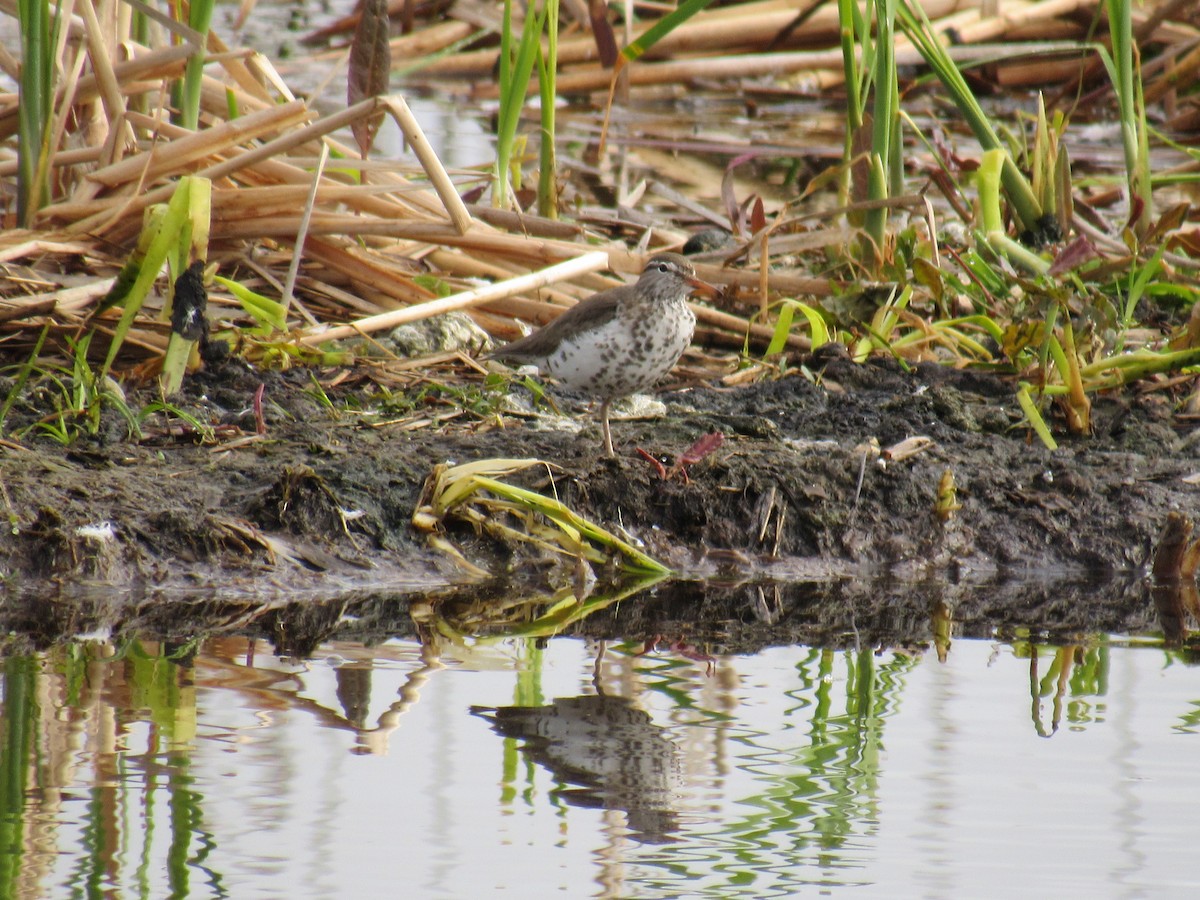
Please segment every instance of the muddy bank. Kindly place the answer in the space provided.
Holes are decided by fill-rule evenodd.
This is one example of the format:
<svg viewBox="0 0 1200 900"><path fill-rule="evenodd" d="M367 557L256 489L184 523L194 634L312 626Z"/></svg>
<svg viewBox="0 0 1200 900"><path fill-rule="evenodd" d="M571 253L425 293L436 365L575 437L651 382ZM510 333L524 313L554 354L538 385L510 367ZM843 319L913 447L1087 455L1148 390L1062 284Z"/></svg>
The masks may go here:
<svg viewBox="0 0 1200 900"><path fill-rule="evenodd" d="M554 430L542 422L484 416L411 430L366 425L367 418L318 403L307 372L256 373L233 361L191 379L183 408L216 428L216 443L203 443L180 420L150 419L139 442L126 440L119 421L65 449L45 440L5 446L0 464L9 527L0 539L0 562L8 576L3 626L35 640L99 629L143 627L165 635L260 627L283 610L311 607L328 635L348 604L359 604L358 621L384 596L386 609L440 591L447 605L478 602L507 589L465 582L464 570L410 526L422 485L435 463L536 455L559 468L533 468L509 480L557 497L577 511L626 534L683 575L707 582L659 585L650 596L612 606L572 628L601 636L683 631L734 648L776 639L901 643L928 639L940 604L950 604L958 633L986 634L1005 627L1042 629L1052 634L1153 628L1153 607L1140 581L1169 511L1194 511L1200 487L1184 479L1200 470L1190 425L1175 418L1166 395L1147 394L1097 402L1095 435L1049 452L1029 440L1008 384L992 377L931 366L908 372L885 360L858 366L836 357L814 362L822 386L797 376L732 390L700 388L666 395L666 417L614 423L620 458L599 457L599 429L588 415L580 432ZM567 569L451 522L444 536L473 564L533 593L562 582ZM688 478L664 479L633 447L671 459L711 430L726 435L721 449L690 468ZM874 437L884 449L917 435L933 443L905 460L863 460L862 446ZM945 519L936 512L939 483L951 471L961 508ZM367 386L330 393L335 405L368 406ZM252 396L265 382L264 433L257 435ZM1089 593L1083 586L1117 578L1127 585Z"/></svg>
<svg viewBox="0 0 1200 900"><path fill-rule="evenodd" d="M1148 585L1133 577L1098 584L1068 578L1035 582L1012 580L990 584L902 583L885 579L773 583L667 581L627 600L601 606L586 619L564 625L559 634L641 643L646 651L705 662L707 657L728 653L752 653L771 646L799 644L829 648L895 648L914 653L947 649L956 639L977 638L1087 646L1100 634L1140 634L1169 632L1167 618L1159 613ZM511 582L429 589L351 591L275 597L271 602L213 591L171 592L123 592L75 586L53 595L10 593L3 609L6 653L33 651L82 637L120 640L125 637L157 638L182 645L196 637L239 632L262 640L278 655L304 658L328 640L356 641L370 646L395 637L428 638L455 632L500 638L514 631L511 620L486 628L487 611L513 605L514 597L547 599L534 588L515 592ZM1200 648L1187 633L1166 634L1166 642L1200 661Z"/></svg>

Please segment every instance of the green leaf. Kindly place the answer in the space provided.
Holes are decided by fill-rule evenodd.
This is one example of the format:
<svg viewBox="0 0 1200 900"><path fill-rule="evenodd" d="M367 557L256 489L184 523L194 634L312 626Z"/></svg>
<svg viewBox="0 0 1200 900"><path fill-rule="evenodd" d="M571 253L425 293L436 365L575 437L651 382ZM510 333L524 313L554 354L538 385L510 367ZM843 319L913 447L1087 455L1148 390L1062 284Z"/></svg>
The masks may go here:
<svg viewBox="0 0 1200 900"><path fill-rule="evenodd" d="M237 298L244 311L255 319L261 325L271 330L284 331L287 327L287 310L282 304L251 290L238 282L219 276L214 276L213 280L227 289Z"/></svg>
<svg viewBox="0 0 1200 900"><path fill-rule="evenodd" d="M98 377L102 379L109 372L119 350L135 318L159 273L169 252L176 244L187 220L190 191L188 184L190 177L183 177L178 184L157 232L150 241L136 278L126 297L122 315L117 325L103 366Z"/></svg>
<svg viewBox="0 0 1200 900"><path fill-rule="evenodd" d="M647 51L679 25L710 5L714 0L688 0L672 12L663 17L622 50L622 55L627 61L632 62L644 55Z"/></svg>
<svg viewBox="0 0 1200 900"><path fill-rule="evenodd" d="M1017 399L1031 427L1045 446L1052 451L1057 450L1058 446L1032 398L1030 391L1031 387L1028 383L1022 382L1017 392Z"/></svg>
<svg viewBox="0 0 1200 900"><path fill-rule="evenodd" d="M764 356L769 357L782 352L786 344L795 312L799 311L806 319L810 330L812 349L816 349L829 341L829 330L821 311L807 304L792 300L784 300L780 310L774 333Z"/></svg>

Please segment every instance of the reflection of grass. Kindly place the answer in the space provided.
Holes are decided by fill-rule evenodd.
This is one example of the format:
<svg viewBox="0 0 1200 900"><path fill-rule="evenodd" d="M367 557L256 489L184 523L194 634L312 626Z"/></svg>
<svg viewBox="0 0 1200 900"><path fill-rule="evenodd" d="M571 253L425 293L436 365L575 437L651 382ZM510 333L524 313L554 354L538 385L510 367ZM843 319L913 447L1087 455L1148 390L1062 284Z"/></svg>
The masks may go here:
<svg viewBox="0 0 1200 900"><path fill-rule="evenodd" d="M1071 645L1048 647L1027 643L1013 643L1014 657L1030 659L1031 718L1036 732L1044 737L1054 734L1061 724L1065 710L1067 722L1073 725L1084 725L1098 721L1094 713L1095 705L1086 698L1106 696L1110 663L1108 646L1103 643L1097 646ZM1042 700L1052 698L1049 725L1043 719Z"/></svg>
<svg viewBox="0 0 1200 900"><path fill-rule="evenodd" d="M871 831L878 819L877 800L880 750L886 721L895 711L906 675L919 663L916 658L897 655L881 666L871 649L841 654L828 650L814 650L796 666L802 689L789 695L800 702L795 709L804 719L790 722L797 737L807 721L808 741L782 753L769 751L772 762L758 773L767 790L743 802L763 809L730 829L730 836L759 848L746 853L774 852L781 837L791 841L790 851L807 849L814 853L841 846L851 836ZM845 690L840 713L834 690L842 666Z"/></svg>
<svg viewBox="0 0 1200 900"><path fill-rule="evenodd" d="M507 601L482 601L469 607L445 614L435 608L431 624L439 634L460 645L473 638L480 644L515 638L546 638L559 634L570 625L600 610L643 591L666 578L666 573L643 573L642 575L581 598L576 595L577 588L573 585L562 588L548 598L543 596L523 597Z"/></svg>
<svg viewBox="0 0 1200 900"><path fill-rule="evenodd" d="M0 706L0 729L3 733L3 753L0 762L0 845L4 848L0 855L0 897L15 897L18 877L24 868L19 850L25 846L24 834L25 808L27 797L26 784L31 762L30 754L33 744L33 735L40 712L37 702L36 682L38 670L36 662L30 657L9 657L4 663L3 702Z"/></svg>
<svg viewBox="0 0 1200 900"><path fill-rule="evenodd" d="M27 892L45 866L46 847L57 847L53 829L34 842L22 837L25 820L65 822L78 827L69 883L90 896L125 884L128 896L167 896L159 877L165 877L171 896L189 896L189 878L199 869L218 895L224 895L221 875L203 866L215 845L211 834L203 829L203 795L192 788L189 751L196 734L195 689L183 663L196 648L190 643L174 648L132 640L117 649L89 643L56 647L47 653L8 657L4 664L0 709L0 838L6 851L0 854L0 897L21 896L17 884ZM44 804L72 783L89 784L82 822L60 817ZM147 744L143 754L135 755L123 749L117 731L118 724L145 719L154 724L145 731ZM80 729L86 722L91 752L78 757ZM165 814L156 814L155 800L165 788L169 803ZM136 872L122 873L121 864L126 859L139 861ZM156 836L156 826L166 824L171 832L166 839ZM38 697L56 698L52 706L40 706ZM85 764L94 767L84 773L74 771ZM33 772L35 784L26 783Z"/></svg>
<svg viewBox="0 0 1200 900"><path fill-rule="evenodd" d="M744 896L760 886L762 875L773 872L785 884L811 883L812 872L805 865L876 827L879 761L886 721L895 713L907 674L920 662L918 658L896 655L882 665L870 649L854 652L811 649L796 664L797 687L786 694L792 702L782 722L760 731L738 731L740 767L752 772L763 789L738 801L752 811L720 828L712 837L734 848L722 857L723 890ZM661 861L680 877L695 877L709 862L700 858L695 872L687 861Z"/></svg>
<svg viewBox="0 0 1200 900"><path fill-rule="evenodd" d="M152 650L139 641L131 641L124 653L130 685L130 705L149 710L151 718L171 744L188 744L194 739L196 730L196 715L194 687L183 679L178 661L180 654L169 654L163 646Z"/></svg>

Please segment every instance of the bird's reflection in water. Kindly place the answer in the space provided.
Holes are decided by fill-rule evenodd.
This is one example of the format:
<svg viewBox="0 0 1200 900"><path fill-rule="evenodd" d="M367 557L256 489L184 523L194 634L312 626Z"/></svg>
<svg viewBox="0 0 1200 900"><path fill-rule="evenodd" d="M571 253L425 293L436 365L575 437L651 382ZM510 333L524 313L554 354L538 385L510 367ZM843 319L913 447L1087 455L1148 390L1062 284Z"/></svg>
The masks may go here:
<svg viewBox="0 0 1200 900"><path fill-rule="evenodd" d="M679 827L675 805L681 784L678 749L662 727L655 724L649 715L624 698L599 695L558 698L546 707L473 707L472 712L488 720L499 735L524 740L522 750L560 781L579 787L561 789L556 793L574 806L623 810L633 837L647 843L668 843Z"/></svg>

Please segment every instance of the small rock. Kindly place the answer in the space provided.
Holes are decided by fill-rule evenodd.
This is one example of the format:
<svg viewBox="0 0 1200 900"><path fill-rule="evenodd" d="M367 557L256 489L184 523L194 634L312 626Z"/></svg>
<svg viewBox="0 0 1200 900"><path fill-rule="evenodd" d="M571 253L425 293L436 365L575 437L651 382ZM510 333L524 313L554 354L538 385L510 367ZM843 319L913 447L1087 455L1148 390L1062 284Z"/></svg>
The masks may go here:
<svg viewBox="0 0 1200 900"><path fill-rule="evenodd" d="M381 342L401 357L414 357L449 351L472 350L488 345L489 337L465 312L450 312L435 317L398 326Z"/></svg>

